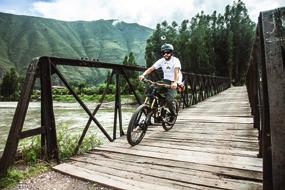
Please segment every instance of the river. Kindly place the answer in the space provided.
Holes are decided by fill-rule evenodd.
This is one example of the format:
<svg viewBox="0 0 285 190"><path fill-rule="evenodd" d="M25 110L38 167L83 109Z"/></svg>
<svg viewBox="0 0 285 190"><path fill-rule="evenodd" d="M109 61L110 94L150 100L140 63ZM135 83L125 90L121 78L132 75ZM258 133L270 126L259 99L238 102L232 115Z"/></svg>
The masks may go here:
<svg viewBox="0 0 285 190"><path fill-rule="evenodd" d="M87 114L83 109L78 103L70 103L54 102L53 104L56 124L57 128L63 125L63 124L68 126L68 131L70 130L71 133L81 134L89 118ZM0 151L2 151L5 145L14 114L18 102L0 102ZM113 133L114 109L114 102L113 102L103 104L97 113L95 117L102 125L106 130L111 137ZM31 129L40 127L40 117L40 102L30 102L23 128L23 130ZM132 114L135 109L135 107L127 105L122 105L122 120L123 126L125 133L129 121ZM93 120L89 128L88 133L92 133L97 135L103 142L108 140L101 131L96 125ZM97 103L85 103L92 113L95 106L96 108ZM117 131L119 131L118 123L117 125Z"/></svg>

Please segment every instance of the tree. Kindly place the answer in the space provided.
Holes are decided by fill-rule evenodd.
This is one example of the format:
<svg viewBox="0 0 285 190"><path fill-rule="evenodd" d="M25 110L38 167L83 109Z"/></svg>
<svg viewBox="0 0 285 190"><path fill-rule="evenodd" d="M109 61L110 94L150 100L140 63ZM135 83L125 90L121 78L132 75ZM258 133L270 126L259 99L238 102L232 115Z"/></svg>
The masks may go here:
<svg viewBox="0 0 285 190"><path fill-rule="evenodd" d="M161 38L164 34L165 36L165 31L164 33L161 27L161 24L157 24L156 29L153 33L151 37L147 40L145 52L145 56L146 62L147 67L149 67L161 56L160 52L160 48L163 43L162 39Z"/></svg>
<svg viewBox="0 0 285 190"><path fill-rule="evenodd" d="M176 51L176 54L179 58L181 62L183 70L187 72L190 72L191 70L191 62L189 54L190 56L190 51L189 47L191 42L190 37L190 33L188 28L189 22L189 20L183 20L180 27L179 27L177 39L177 44L176 49L179 51Z"/></svg>
<svg viewBox="0 0 285 190"><path fill-rule="evenodd" d="M15 100L18 90L18 76L14 68L11 68L9 72L4 75L3 80L1 86L1 88L0 95L4 97L2 98L5 100Z"/></svg>
<svg viewBox="0 0 285 190"><path fill-rule="evenodd" d="M127 76L129 80L133 86L137 86L139 85L138 83L138 79L139 73L135 71L125 71ZM136 63L135 57L133 53L134 52L130 52L128 56L126 55L124 58L123 65L134 66L138 65ZM123 88L123 92L127 94L129 94L131 91L128 85L125 80L123 80L121 81Z"/></svg>
<svg viewBox="0 0 285 190"><path fill-rule="evenodd" d="M123 65L133 66L137 66L134 54L132 53L134 52L130 52L128 56L126 55L124 58ZM138 77L138 72L130 71L126 71L126 73L128 77L133 79Z"/></svg>
<svg viewBox="0 0 285 190"><path fill-rule="evenodd" d="M233 83L237 85L242 85L245 80L245 73L247 68L253 39L254 29L255 24L251 21L247 13L247 9L244 3L240 0L236 1L238 2L234 1L233 6L227 6L225 13L225 22L227 27L228 35L227 39L232 40L228 42L232 45L231 48L231 64L228 66L231 73L229 75L232 80L236 82Z"/></svg>
<svg viewBox="0 0 285 190"><path fill-rule="evenodd" d="M236 85L240 85L244 83L254 32L254 28L255 24L250 20L244 3L240 0L234 1L232 6L226 5L224 14L217 14L216 10L210 15L205 14L203 11L199 13L189 21L190 20L183 20L180 26L174 22L170 25L165 21L157 25L156 29L151 37L147 40L146 51L146 61L148 67L152 65L154 61L161 57L160 53L160 46L164 43L161 39L161 36L165 35L168 43L172 43L175 48L175 54L181 60L182 70L188 72L193 72L199 74L208 74L229 77Z"/></svg>
<svg viewBox="0 0 285 190"><path fill-rule="evenodd" d="M133 65L133 66L137 65L135 59L133 52L130 52L128 58L128 65Z"/></svg>

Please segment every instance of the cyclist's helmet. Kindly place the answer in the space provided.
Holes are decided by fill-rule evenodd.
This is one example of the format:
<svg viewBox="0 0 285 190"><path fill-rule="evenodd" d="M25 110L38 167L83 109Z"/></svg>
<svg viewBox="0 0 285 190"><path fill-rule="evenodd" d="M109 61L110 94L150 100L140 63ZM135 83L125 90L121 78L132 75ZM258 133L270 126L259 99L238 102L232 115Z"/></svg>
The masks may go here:
<svg viewBox="0 0 285 190"><path fill-rule="evenodd" d="M174 50L174 48L172 44L170 44L166 43L162 45L161 48L161 52L170 51L168 52L173 52Z"/></svg>

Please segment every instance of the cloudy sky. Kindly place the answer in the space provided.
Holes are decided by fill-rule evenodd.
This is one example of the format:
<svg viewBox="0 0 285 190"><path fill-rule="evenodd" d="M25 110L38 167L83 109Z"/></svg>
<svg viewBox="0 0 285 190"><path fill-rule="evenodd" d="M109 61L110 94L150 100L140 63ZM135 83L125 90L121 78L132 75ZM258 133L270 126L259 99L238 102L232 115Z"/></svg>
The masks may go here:
<svg viewBox="0 0 285 190"><path fill-rule="evenodd" d="M194 15L203 10L205 13L209 14L216 10L220 13L223 13L226 5L232 5L234 0L0 0L0 12L10 13L20 15L29 15L68 21L74 21L83 20L87 21L103 19L116 19L131 23L135 22L153 29L157 23L160 23L165 20L169 22L175 21L180 24L183 19L191 19ZM252 20L256 22L260 11L263 11L285 6L285 0L242 0L246 5L249 14Z"/></svg>

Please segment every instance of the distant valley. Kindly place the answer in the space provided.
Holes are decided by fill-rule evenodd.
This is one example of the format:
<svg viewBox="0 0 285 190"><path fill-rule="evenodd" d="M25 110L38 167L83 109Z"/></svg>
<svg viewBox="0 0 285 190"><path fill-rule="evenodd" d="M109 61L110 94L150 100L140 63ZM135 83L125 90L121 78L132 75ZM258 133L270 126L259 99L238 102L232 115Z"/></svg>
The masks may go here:
<svg viewBox="0 0 285 190"><path fill-rule="evenodd" d="M14 66L20 75L25 75L27 65L31 62L32 58L40 56L53 56L79 59L83 57L85 58L98 59L105 62L121 64L125 56L132 52L134 53L138 65L145 65L145 61L144 54L146 41L152 33L152 29L133 23L131 24L114 20L82 21L70 22L27 16L20 16L4 13L0 13L0 80L4 73ZM62 68L64 73L68 76L77 79L89 78L93 82L101 73L96 69Z"/></svg>

